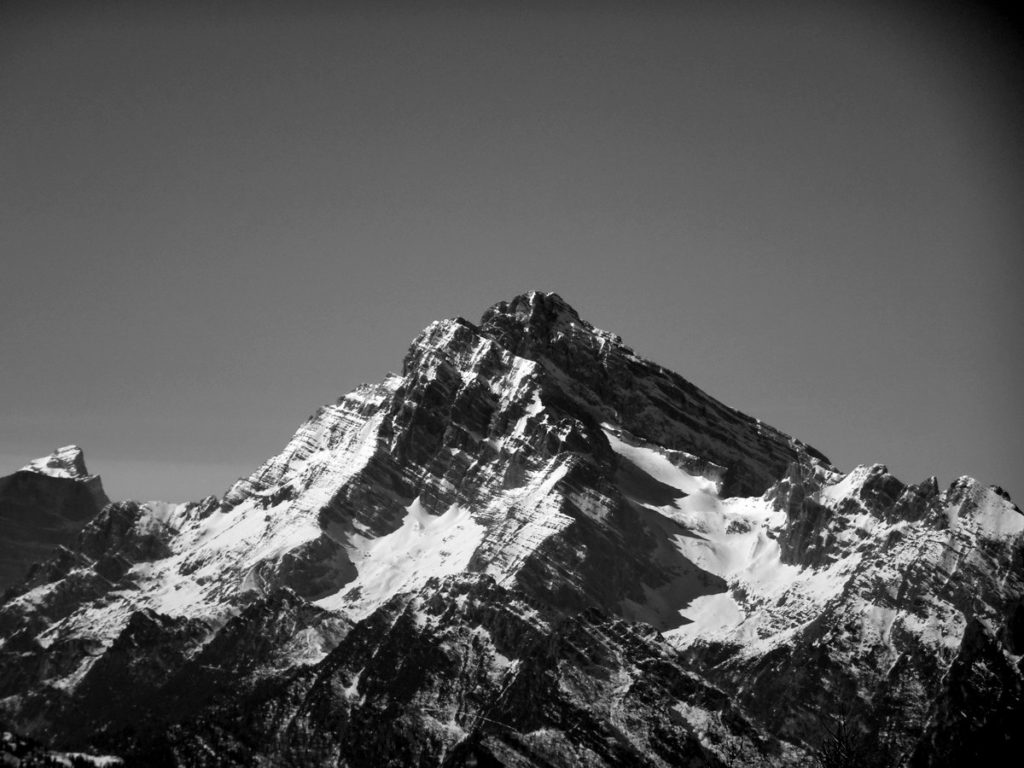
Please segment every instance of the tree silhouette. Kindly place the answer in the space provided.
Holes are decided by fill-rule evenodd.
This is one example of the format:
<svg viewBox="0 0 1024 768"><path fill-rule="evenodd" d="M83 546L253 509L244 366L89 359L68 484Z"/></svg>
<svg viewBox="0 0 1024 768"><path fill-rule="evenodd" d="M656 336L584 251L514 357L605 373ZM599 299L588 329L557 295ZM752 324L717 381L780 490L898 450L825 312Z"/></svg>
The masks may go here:
<svg viewBox="0 0 1024 768"><path fill-rule="evenodd" d="M813 751L810 765L814 768L887 768L892 764L888 753L862 724L851 712L845 711L829 720L820 719L822 732L818 747Z"/></svg>

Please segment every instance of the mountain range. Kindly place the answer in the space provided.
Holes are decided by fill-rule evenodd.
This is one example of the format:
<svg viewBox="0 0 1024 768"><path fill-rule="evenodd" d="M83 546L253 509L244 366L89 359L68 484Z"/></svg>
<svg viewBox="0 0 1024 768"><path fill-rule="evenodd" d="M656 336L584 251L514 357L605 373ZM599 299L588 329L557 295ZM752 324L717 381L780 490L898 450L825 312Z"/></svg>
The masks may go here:
<svg viewBox="0 0 1024 768"><path fill-rule="evenodd" d="M906 485L880 464L843 471L813 447L718 401L675 373L639 356L616 335L593 327L555 293L531 292L493 305L476 324L459 317L432 323L413 341L398 372L315 411L279 454L217 496L186 503L109 501L76 447L68 446L0 480L0 563L0 716L12 730L61 750L117 755L132 766L261 766L944 766L997 758L1024 746L1018 725L1024 712L1024 515L1004 491L963 476L944 489L934 477Z"/></svg>

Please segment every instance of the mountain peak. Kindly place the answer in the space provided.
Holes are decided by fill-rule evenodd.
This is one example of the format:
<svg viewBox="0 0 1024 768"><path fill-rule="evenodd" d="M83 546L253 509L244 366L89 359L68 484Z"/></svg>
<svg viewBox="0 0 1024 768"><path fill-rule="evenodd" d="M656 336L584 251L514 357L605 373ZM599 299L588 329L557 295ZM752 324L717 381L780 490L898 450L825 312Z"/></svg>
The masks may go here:
<svg viewBox="0 0 1024 768"><path fill-rule="evenodd" d="M30 565L46 561L56 546L73 547L80 531L110 501L103 490L100 476L88 474L81 448L75 445L67 445L46 456L33 460L13 474L0 478L0 528L5 534L0 540L0 593L22 581Z"/></svg>
<svg viewBox="0 0 1024 768"><path fill-rule="evenodd" d="M548 332L570 328L583 328L592 331L592 326L581 319L577 311L555 292L530 291L518 295L507 301L499 302L486 311L481 319L481 326L485 328L495 326L506 327L514 325L533 332Z"/></svg>
<svg viewBox="0 0 1024 768"><path fill-rule="evenodd" d="M615 348L630 355L633 351L624 346L620 336L597 328L581 318L577 311L555 292L530 291L494 305L483 314L479 329L481 334L492 339L515 354L533 359L562 356L555 348L572 347L580 351L589 350L588 354L603 354L607 348Z"/></svg>
<svg viewBox="0 0 1024 768"><path fill-rule="evenodd" d="M84 459L84 453L80 447L72 444L59 448L46 457L38 458L30 462L19 470L55 477L78 480L91 480L93 476L88 473Z"/></svg>
<svg viewBox="0 0 1024 768"><path fill-rule="evenodd" d="M558 294L553 292L530 291L518 295L507 301L501 301L492 306L483 316L480 324L485 324L493 315L504 315L526 323L543 319L571 323L584 324L577 311Z"/></svg>
<svg viewBox="0 0 1024 768"><path fill-rule="evenodd" d="M0 483L0 586L13 585L0 607L0 674L5 722L83 748L99 732L105 744L124 745L132 765L166 749L169 729L177 762L190 765L223 754L228 765L311 763L517 764L522 766L615 765L803 765L820 753L830 721L864 735L863 750L887 764L957 764L973 759L1021 719L1024 583L1018 575L1024 517L1002 492L963 478L942 494L934 480L907 487L878 463L843 473L804 443L714 399L681 376L636 354L615 335L593 327L557 294L532 291L492 306L477 326L461 317L432 322L414 340L401 371L316 410L279 454L232 487L221 502L89 504L82 451L69 445ZM381 712L405 713L379 726Z"/></svg>

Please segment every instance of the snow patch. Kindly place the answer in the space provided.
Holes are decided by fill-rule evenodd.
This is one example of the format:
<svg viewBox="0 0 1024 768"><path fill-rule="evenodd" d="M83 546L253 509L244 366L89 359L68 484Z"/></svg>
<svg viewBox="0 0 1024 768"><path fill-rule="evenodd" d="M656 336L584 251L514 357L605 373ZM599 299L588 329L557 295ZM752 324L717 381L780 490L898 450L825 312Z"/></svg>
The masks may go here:
<svg viewBox="0 0 1024 768"><path fill-rule="evenodd" d="M435 516L426 513L418 497L407 508L407 513L399 529L382 537L370 539L357 534L352 536L348 549L350 557L358 572L357 578L337 593L315 602L327 610L345 610L355 621L364 618L393 595L418 588L432 577L456 574L464 570L483 538L484 528L475 521L468 509L453 504L443 515Z"/></svg>
<svg viewBox="0 0 1024 768"><path fill-rule="evenodd" d="M84 462L81 449L75 445L68 445L58 449L48 456L34 459L19 470L31 472L57 478L82 480L93 477L84 472Z"/></svg>
<svg viewBox="0 0 1024 768"><path fill-rule="evenodd" d="M654 448L640 446L623 440L612 425L602 424L602 429L613 451L624 459L642 470L657 481L688 494L705 494L716 497L719 491L718 482L702 476L693 474L672 463L663 453Z"/></svg>
<svg viewBox="0 0 1024 768"><path fill-rule="evenodd" d="M980 531L989 538L1006 538L1020 535L1024 530L1024 515L1012 503L1001 497L990 488L985 488L978 495L975 508L970 516Z"/></svg>

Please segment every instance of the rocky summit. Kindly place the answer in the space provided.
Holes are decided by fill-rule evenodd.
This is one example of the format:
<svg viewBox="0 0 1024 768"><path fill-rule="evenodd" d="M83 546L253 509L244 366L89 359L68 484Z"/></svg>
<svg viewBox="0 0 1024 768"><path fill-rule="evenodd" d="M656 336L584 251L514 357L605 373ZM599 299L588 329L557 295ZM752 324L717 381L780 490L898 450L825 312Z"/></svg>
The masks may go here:
<svg viewBox="0 0 1024 768"><path fill-rule="evenodd" d="M109 502L99 477L88 474L82 450L78 446L68 445L55 451L49 456L35 460L13 474L0 478L0 593L21 581L30 566L49 557L55 547L73 545L83 526Z"/></svg>
<svg viewBox="0 0 1024 768"><path fill-rule="evenodd" d="M218 497L187 503L108 502L68 448L0 481L4 553L31 539L36 566L4 557L11 586L0 608L0 716L12 730L60 749L119 755L128 765L207 766L914 766L962 765L1020 751L1024 693L1024 516L1004 492L963 476L943 491L934 477L908 486L879 464L844 472L805 443L715 400L682 377L635 354L617 335L596 329L556 294L533 292L491 306L477 324L458 318L432 323L414 340L398 373L322 407L302 425L283 451ZM32 531L72 531L62 539Z"/></svg>

